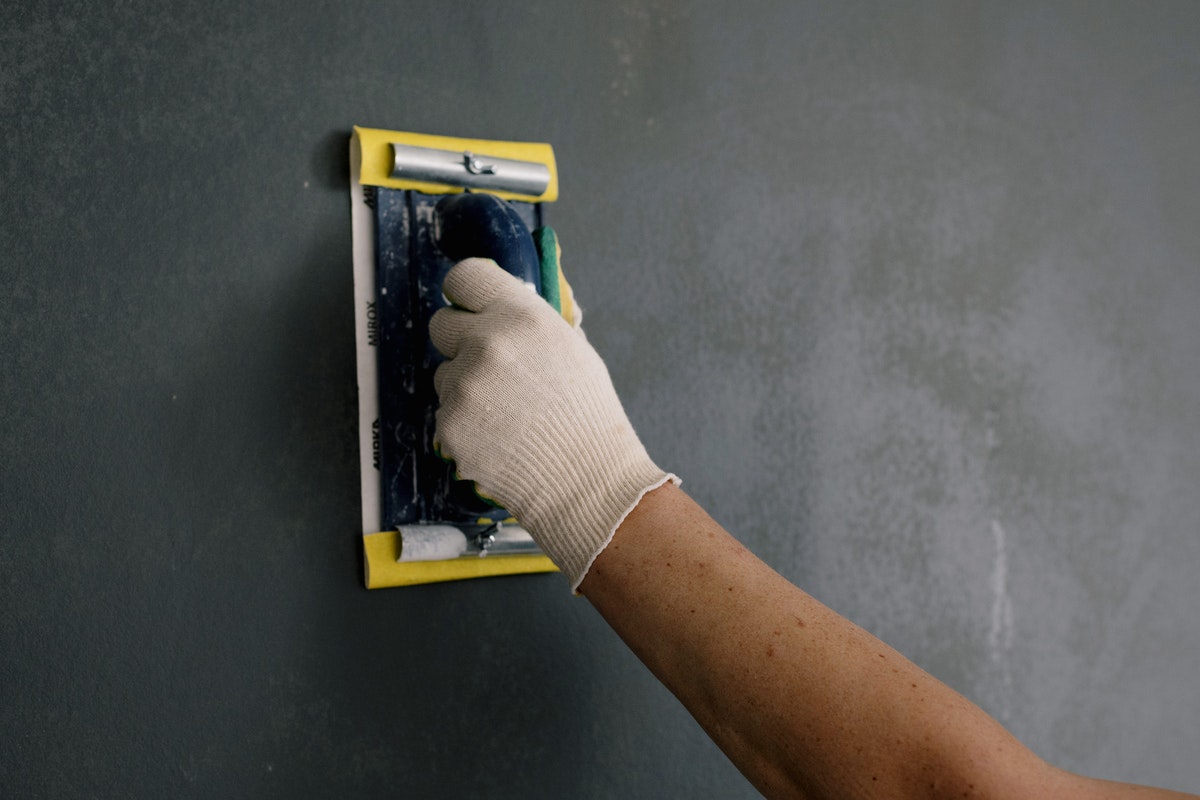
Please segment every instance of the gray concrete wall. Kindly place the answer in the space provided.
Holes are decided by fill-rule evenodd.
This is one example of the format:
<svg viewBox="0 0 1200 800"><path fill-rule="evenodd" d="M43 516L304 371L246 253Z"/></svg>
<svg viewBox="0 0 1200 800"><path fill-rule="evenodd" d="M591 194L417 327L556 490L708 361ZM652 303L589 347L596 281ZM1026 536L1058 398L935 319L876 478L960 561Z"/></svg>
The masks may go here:
<svg viewBox="0 0 1200 800"><path fill-rule="evenodd" d="M743 541L786 575L981 704L1043 755L1070 770L1200 792L1200 229L1200 11L1194 3L481 3L10 3L0 14L0 117L5 135L0 223L0 785L10 797L748 797L754 794L679 707L557 575L366 593L360 584L353 333L345 143L350 124L554 143L564 192L552 215L595 342L652 454Z"/></svg>

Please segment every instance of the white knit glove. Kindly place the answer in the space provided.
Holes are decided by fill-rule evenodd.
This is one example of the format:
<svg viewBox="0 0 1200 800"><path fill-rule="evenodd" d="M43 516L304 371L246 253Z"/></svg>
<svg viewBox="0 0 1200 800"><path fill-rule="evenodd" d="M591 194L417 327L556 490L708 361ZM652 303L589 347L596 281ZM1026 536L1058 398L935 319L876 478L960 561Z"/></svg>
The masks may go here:
<svg viewBox="0 0 1200 800"><path fill-rule="evenodd" d="M647 492L677 478L662 471L652 462L627 419L603 361L582 335L532 290L488 259L466 259L448 273L442 290L453 306L438 311L430 322L430 338L447 359L435 372L435 386L441 402L436 418L435 443L444 457L454 460L460 477L474 481L478 492L512 512L570 581L573 592L625 518Z"/></svg>

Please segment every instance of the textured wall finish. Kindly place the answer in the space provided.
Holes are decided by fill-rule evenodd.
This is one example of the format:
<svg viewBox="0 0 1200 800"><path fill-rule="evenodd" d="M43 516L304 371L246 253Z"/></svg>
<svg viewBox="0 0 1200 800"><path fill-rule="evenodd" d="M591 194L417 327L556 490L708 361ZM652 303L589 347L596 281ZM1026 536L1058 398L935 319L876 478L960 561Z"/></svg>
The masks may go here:
<svg viewBox="0 0 1200 800"><path fill-rule="evenodd" d="M550 211L589 330L650 453L741 540L791 579L972 698L1053 763L1089 774L1200 792L1200 288L1200 9L1194 3L746 3L681 3L357 3L10 3L0 13L0 180L0 737L0 787L10 797L756 797L687 715L558 575L369 592L361 588L346 141L352 124L554 144L562 196Z"/></svg>

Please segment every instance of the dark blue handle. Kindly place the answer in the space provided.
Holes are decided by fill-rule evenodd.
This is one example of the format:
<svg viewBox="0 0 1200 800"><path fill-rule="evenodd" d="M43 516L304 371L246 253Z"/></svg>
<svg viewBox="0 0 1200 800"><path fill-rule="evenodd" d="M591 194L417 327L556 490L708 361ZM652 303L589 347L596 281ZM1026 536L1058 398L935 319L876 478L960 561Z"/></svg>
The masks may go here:
<svg viewBox="0 0 1200 800"><path fill-rule="evenodd" d="M513 208L504 200L493 195L465 193L447 196L438 202L435 208L435 239L440 250L454 262L470 257L491 258L508 272L534 287L541 294L540 263L534 241L528 227Z"/></svg>

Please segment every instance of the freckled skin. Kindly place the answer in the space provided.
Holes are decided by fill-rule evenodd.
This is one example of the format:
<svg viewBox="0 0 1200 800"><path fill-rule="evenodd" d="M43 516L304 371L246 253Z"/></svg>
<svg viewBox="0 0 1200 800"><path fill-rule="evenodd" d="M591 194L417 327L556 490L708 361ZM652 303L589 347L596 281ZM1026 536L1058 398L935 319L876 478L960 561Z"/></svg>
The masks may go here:
<svg viewBox="0 0 1200 800"><path fill-rule="evenodd" d="M579 589L649 668L675 694L749 780L770 798L1057 798L1061 800L1097 800L1183 798L1196 796L1082 778L1047 765L973 704L908 661L896 651L793 586L745 549L678 488L669 484L648 494L619 528L611 544L597 558Z"/></svg>

